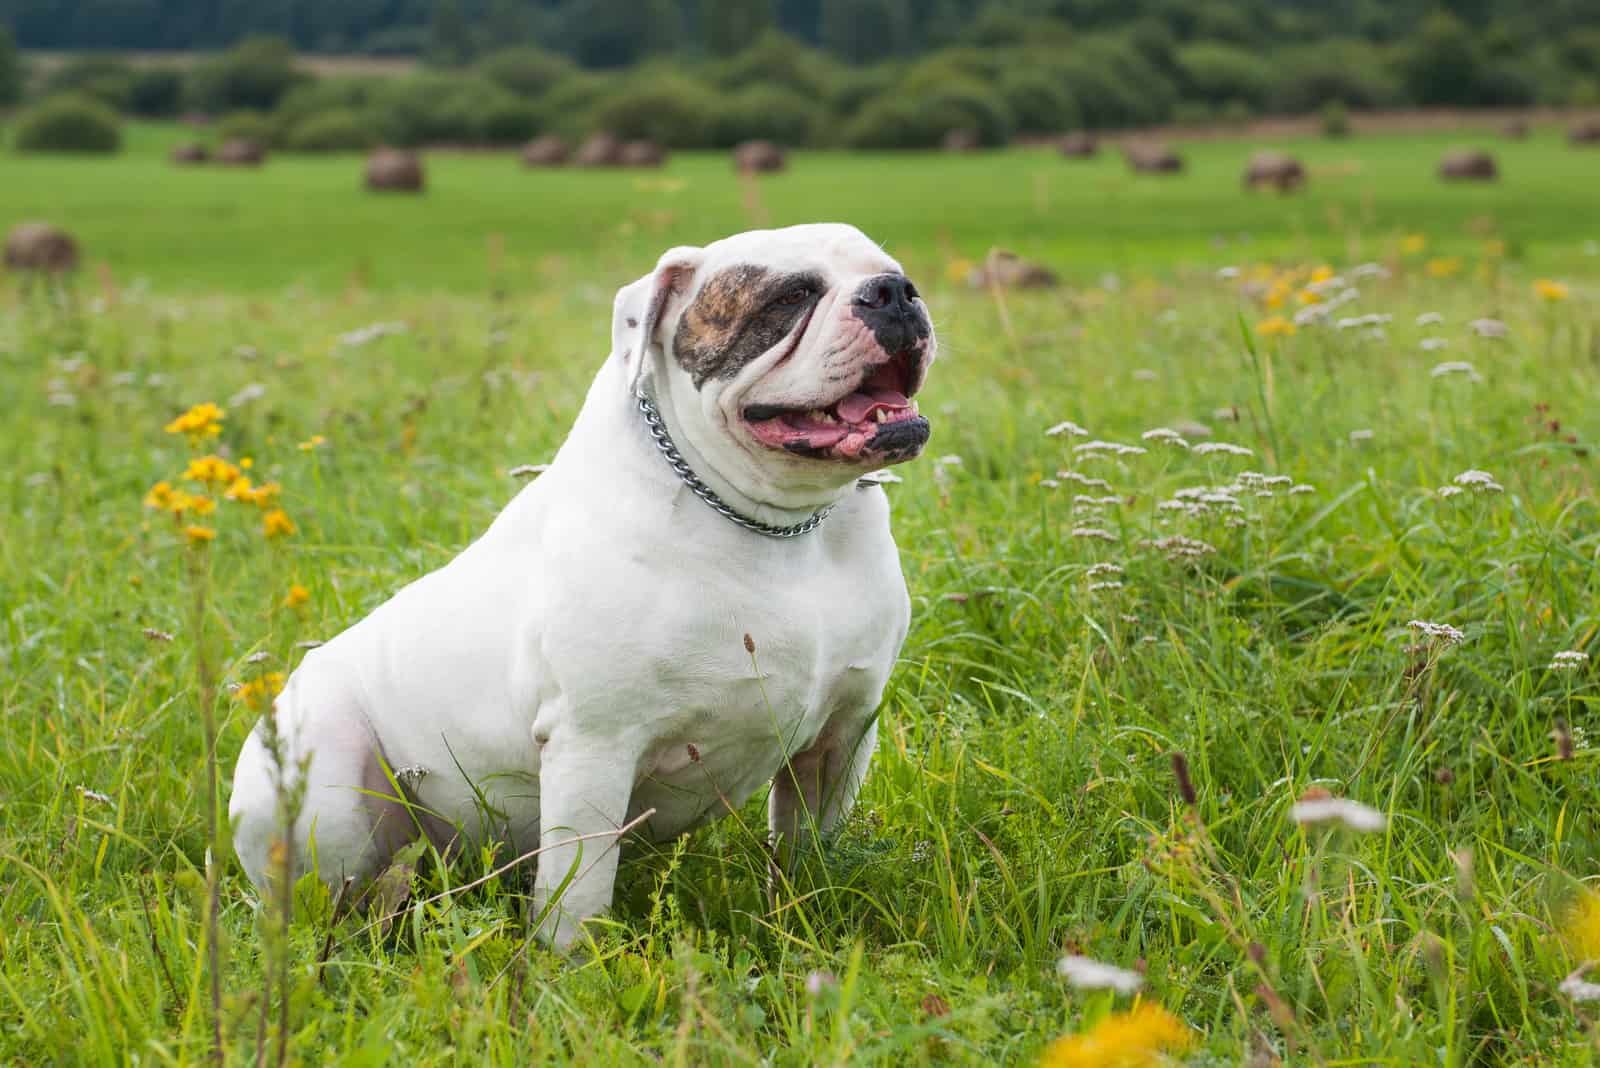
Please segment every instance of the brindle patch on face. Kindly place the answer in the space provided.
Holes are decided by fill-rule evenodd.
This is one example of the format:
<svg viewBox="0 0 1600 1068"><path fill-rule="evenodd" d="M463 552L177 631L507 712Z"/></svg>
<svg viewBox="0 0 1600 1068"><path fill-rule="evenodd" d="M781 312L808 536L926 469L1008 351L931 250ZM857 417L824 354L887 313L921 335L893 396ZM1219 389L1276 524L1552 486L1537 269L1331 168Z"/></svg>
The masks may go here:
<svg viewBox="0 0 1600 1068"><path fill-rule="evenodd" d="M810 312L827 288L824 280L817 273L779 273L753 264L726 269L706 281L679 321L674 337L674 356L699 389L707 380L729 378L780 342Z"/></svg>

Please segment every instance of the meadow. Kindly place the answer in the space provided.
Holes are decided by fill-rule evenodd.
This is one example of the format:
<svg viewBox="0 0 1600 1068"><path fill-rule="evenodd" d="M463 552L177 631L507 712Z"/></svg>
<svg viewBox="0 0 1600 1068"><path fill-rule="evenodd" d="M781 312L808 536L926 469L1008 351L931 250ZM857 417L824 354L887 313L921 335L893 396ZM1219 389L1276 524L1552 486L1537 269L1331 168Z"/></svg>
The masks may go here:
<svg viewBox="0 0 1600 1068"><path fill-rule="evenodd" d="M436 155L423 198L372 197L358 190L359 160L275 158L259 173L172 169L163 153L184 132L151 125L115 160L0 160L0 225L48 217L78 234L89 262L65 303L4 278L0 298L0 814L0 1064L201 1064L212 1042L206 931L205 705L215 706L225 772L279 671L473 539L520 485L509 470L553 455L605 353L611 296L667 247L767 223L850 220L900 256L931 303L943 350L921 402L935 439L888 490L915 615L882 711L879 754L846 829L769 901L761 798L718 825L624 863L617 906L592 951L568 961L528 942L528 882L502 851L395 874L383 909L348 915L306 883L285 937L224 849L221 854L221 1032L229 1064L1144 1064L1154 1030L1185 1065L1590 1065L1595 991L1565 980L1600 950L1593 650L1600 628L1594 394L1600 358L1600 153L1568 150L1553 129L1497 146L1502 182L1445 187L1431 173L1444 147L1480 139L1438 134L1298 142L1312 186L1293 198L1239 191L1247 143L1192 144L1183 178L1132 178L1113 156L1079 165L1030 149L966 157L800 154L787 175L743 185L721 155L683 154L658 173L526 173L507 155ZM264 508L236 499L182 518L154 506L196 455L214 451L282 490ZM1040 293L971 291L963 274L995 244L1050 264L1068 285ZM1141 973L1140 998L1072 984L1056 967L1070 953ZM221 406L220 434L195 444L166 426L202 401Z"/></svg>

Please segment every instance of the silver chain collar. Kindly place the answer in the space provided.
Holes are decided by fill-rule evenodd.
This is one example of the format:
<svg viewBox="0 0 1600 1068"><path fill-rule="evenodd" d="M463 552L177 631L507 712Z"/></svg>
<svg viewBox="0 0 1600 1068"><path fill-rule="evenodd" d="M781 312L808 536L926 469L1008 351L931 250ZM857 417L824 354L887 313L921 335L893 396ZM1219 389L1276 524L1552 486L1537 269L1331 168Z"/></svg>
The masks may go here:
<svg viewBox="0 0 1600 1068"><path fill-rule="evenodd" d="M674 444L656 406L641 392L637 397L638 406L644 417L649 431L661 453L685 486L715 511L740 527L765 536L777 538L794 538L816 530L833 510L833 506L822 508L800 523L788 526L775 526L743 515L730 506L696 475Z"/></svg>

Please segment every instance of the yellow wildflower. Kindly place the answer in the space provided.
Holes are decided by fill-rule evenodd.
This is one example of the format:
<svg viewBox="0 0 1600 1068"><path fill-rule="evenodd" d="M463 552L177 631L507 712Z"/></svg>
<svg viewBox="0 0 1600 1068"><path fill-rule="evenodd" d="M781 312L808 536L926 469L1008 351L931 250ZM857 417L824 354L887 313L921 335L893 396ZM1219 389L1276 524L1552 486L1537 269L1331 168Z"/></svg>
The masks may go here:
<svg viewBox="0 0 1600 1068"><path fill-rule="evenodd" d="M1309 305L1322 302L1324 298L1321 293L1313 289L1308 288L1300 290L1297 295L1299 302L1303 305Z"/></svg>
<svg viewBox="0 0 1600 1068"><path fill-rule="evenodd" d="M1561 935L1575 958L1581 960L1600 959L1600 894L1590 891L1582 894L1566 911Z"/></svg>
<svg viewBox="0 0 1600 1068"><path fill-rule="evenodd" d="M1103 1019L1088 1031L1058 1039L1048 1047L1040 1063L1040 1068L1152 1068L1162 1062L1163 1052L1179 1053L1193 1044L1193 1035L1185 1024L1158 1005L1144 1001L1126 1013L1115 1013Z"/></svg>
<svg viewBox="0 0 1600 1068"><path fill-rule="evenodd" d="M172 510L172 503L175 491L170 482L163 480L152 486L145 496L143 501L144 507L159 510Z"/></svg>
<svg viewBox="0 0 1600 1068"><path fill-rule="evenodd" d="M247 501L251 499L253 491L251 481L247 476L239 475L228 485L223 494L226 499L237 501Z"/></svg>
<svg viewBox="0 0 1600 1068"><path fill-rule="evenodd" d="M240 703L252 706L263 706L282 691L285 679L283 672L268 672L255 679L240 686L233 692L234 699Z"/></svg>
<svg viewBox="0 0 1600 1068"><path fill-rule="evenodd" d="M1548 279L1538 279L1533 284L1533 290L1538 297L1548 302L1557 302L1567 300L1570 294L1568 286L1564 283Z"/></svg>
<svg viewBox="0 0 1600 1068"><path fill-rule="evenodd" d="M293 521L283 509L279 508L266 513L263 519L263 533L268 538L291 535L297 532L297 528Z"/></svg>
<svg viewBox="0 0 1600 1068"><path fill-rule="evenodd" d="M1293 289L1292 285L1286 281L1279 279L1270 286L1263 301L1269 309L1275 309L1281 307Z"/></svg>
<svg viewBox="0 0 1600 1068"><path fill-rule="evenodd" d="M1275 337L1290 336L1296 333L1298 328L1292 321L1281 316L1272 316L1257 322L1255 331L1260 335L1266 337Z"/></svg>
<svg viewBox="0 0 1600 1068"><path fill-rule="evenodd" d="M1329 265L1319 265L1312 272L1309 278L1310 284L1315 284L1323 282L1334 277L1334 271Z"/></svg>
<svg viewBox="0 0 1600 1068"><path fill-rule="evenodd" d="M209 515L216 510L216 502L212 498L201 495L193 495L178 491L174 495L173 510L179 513L189 512L197 516Z"/></svg>
<svg viewBox="0 0 1600 1068"><path fill-rule="evenodd" d="M309 591L303 586L297 583L292 583L283 601L283 607L288 608L296 608L308 602L311 596Z"/></svg>
<svg viewBox="0 0 1600 1068"><path fill-rule="evenodd" d="M244 470L248 470L252 468L254 464L253 458L247 456L240 459L239 463L239 467Z"/></svg>
<svg viewBox="0 0 1600 1068"><path fill-rule="evenodd" d="M217 531L213 528L197 525L190 525L185 528L185 535L191 544L203 544L215 540Z"/></svg>
<svg viewBox="0 0 1600 1068"><path fill-rule="evenodd" d="M1425 268L1426 272L1430 277L1443 278L1452 276L1459 272L1462 262L1460 257L1450 256L1452 257L1438 257L1428 261Z"/></svg>
<svg viewBox="0 0 1600 1068"><path fill-rule="evenodd" d="M1506 253L1506 242L1502 239L1489 239L1483 242L1482 253L1485 257L1492 258L1502 258Z"/></svg>
<svg viewBox="0 0 1600 1068"><path fill-rule="evenodd" d="M1401 238L1400 249L1403 254L1419 254L1426 248L1427 240L1425 235L1418 233L1413 233Z"/></svg>
<svg viewBox="0 0 1600 1068"><path fill-rule="evenodd" d="M302 451L309 451L319 447L325 444L326 440L324 436L319 434L314 434L311 438L297 444L297 448Z"/></svg>
<svg viewBox="0 0 1600 1068"><path fill-rule="evenodd" d="M956 257L947 262L945 272L947 280L953 283L964 281L976 266L972 260L960 257Z"/></svg>
<svg viewBox="0 0 1600 1068"><path fill-rule="evenodd" d="M195 405L166 425L165 432L175 434L181 433L188 436L192 442L197 443L207 437L214 437L220 434L220 423L225 417L225 412L212 401Z"/></svg>
<svg viewBox="0 0 1600 1068"><path fill-rule="evenodd" d="M191 459L182 476L185 480L220 484L231 482L239 477L239 468L215 454Z"/></svg>

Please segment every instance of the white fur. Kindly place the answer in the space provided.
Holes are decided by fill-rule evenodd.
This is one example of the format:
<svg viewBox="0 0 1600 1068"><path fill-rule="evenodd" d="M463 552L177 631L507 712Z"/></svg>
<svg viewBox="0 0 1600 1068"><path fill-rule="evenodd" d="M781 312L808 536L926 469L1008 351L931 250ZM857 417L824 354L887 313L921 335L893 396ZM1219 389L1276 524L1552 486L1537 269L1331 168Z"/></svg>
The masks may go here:
<svg viewBox="0 0 1600 1068"><path fill-rule="evenodd" d="M877 706L908 627L909 605L882 488L855 488L867 466L799 459L754 443L734 419L751 400L804 400L824 368L872 357L846 308L853 285L898 266L856 229L827 225L745 234L699 249L673 249L654 272L618 293L613 348L551 468L515 497L485 533L448 565L412 583L360 622L305 657L275 705L291 761L309 757L306 803L290 849L300 871L315 864L326 882L372 877L395 844L374 839L370 792L362 777L377 753L390 769L406 769L413 801L468 844L501 839L515 855L542 843L535 888L544 901L573 876L541 934L562 946L610 903L618 850L609 837L567 845L572 837L613 830L644 810L656 811L640 831L658 840L724 815L770 782L770 832L792 847L814 825L826 832L848 812L875 745ZM701 278L737 263L823 271L830 288L791 354L783 343L732 378L696 389L668 352L677 319ZM770 522L791 523L832 502L837 508L818 531L778 540L740 529L689 492L650 441L632 396L635 388L649 390L693 469L735 508ZM253 882L264 887L277 795L259 729L239 754L230 807L238 856Z"/></svg>

